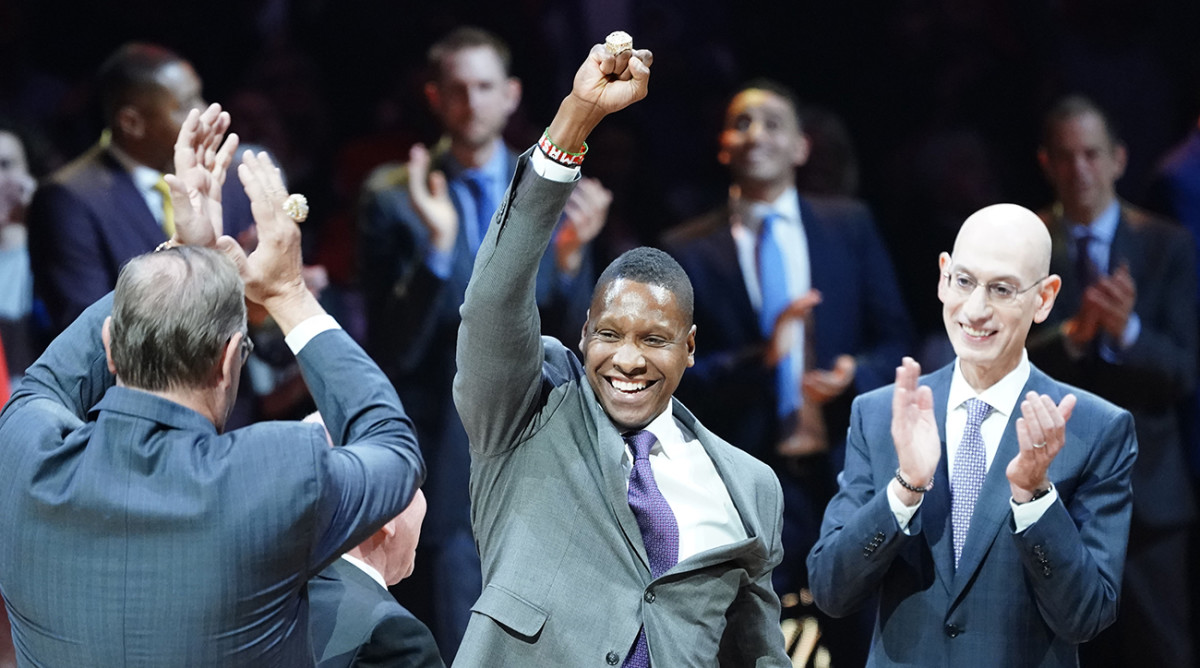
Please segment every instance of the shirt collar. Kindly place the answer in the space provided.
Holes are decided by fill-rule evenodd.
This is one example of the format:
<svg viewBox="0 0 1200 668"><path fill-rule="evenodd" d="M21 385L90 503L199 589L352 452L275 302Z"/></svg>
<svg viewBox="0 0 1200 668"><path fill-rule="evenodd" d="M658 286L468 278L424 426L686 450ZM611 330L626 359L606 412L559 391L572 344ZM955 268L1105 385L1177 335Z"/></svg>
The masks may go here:
<svg viewBox="0 0 1200 668"><path fill-rule="evenodd" d="M501 138L497 138L494 142L494 148L491 158L482 166L475 168L468 168L462 165L447 148L446 157L446 175L448 179L455 179L465 171L473 171L483 174L493 185L500 181L507 187L507 182L511 177L508 167L508 155L506 146Z"/></svg>
<svg viewBox="0 0 1200 668"><path fill-rule="evenodd" d="M1070 230L1074 238L1078 238L1088 233L1096 241L1102 243L1106 246L1111 245L1119 221L1120 207L1119 201L1114 198L1110 205L1103 210L1097 218L1086 225L1072 221L1068 221Z"/></svg>
<svg viewBox="0 0 1200 668"><path fill-rule="evenodd" d="M684 442L683 434L675 420L670 405L647 425L644 429L654 434L657 440L656 448L669 459L672 459L679 455ZM627 446L626 452L630 451ZM652 446L651 451L655 451Z"/></svg>
<svg viewBox="0 0 1200 668"><path fill-rule="evenodd" d="M947 408L954 411L970 398L977 398L989 404L994 410L1007 418L1016 405L1022 391L1028 380L1031 370L1027 352L1023 350L1021 360L1015 368L994 384L978 394L970 386L960 368L960 361L956 359L949 391Z"/></svg>
<svg viewBox="0 0 1200 668"><path fill-rule="evenodd" d="M143 192L153 189L163 174L159 171L138 162L114 143L109 143L107 149L114 158L130 175L139 191Z"/></svg>
<svg viewBox="0 0 1200 668"><path fill-rule="evenodd" d="M367 574L383 588L387 590L387 586L382 575L374 568L365 562L348 554L343 554L341 558L360 569Z"/></svg>
<svg viewBox="0 0 1200 668"><path fill-rule="evenodd" d="M770 214L775 214L781 217L784 222L794 224L801 220L797 190L791 186L772 202L763 202L757 201L747 202L753 229L757 229L762 219Z"/></svg>

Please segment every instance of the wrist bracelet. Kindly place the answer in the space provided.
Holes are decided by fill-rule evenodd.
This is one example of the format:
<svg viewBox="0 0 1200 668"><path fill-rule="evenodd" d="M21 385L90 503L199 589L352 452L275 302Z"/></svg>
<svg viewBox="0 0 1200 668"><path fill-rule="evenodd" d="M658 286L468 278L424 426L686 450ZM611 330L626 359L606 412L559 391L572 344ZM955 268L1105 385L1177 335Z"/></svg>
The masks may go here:
<svg viewBox="0 0 1200 668"><path fill-rule="evenodd" d="M933 488L933 480L931 479L926 487L921 487L915 486L909 483L902 477L900 468L898 467L895 473L895 479L906 489L915 493L921 494L925 494Z"/></svg>
<svg viewBox="0 0 1200 668"><path fill-rule="evenodd" d="M577 167L581 165L588 150L587 142L585 142L578 153L573 153L566 151L555 145L549 136L547 127L537 144L539 148L547 158L561 165L568 167Z"/></svg>
<svg viewBox="0 0 1200 668"><path fill-rule="evenodd" d="M158 252L178 247L184 244L177 243L173 238L165 241L161 243L155 248L153 252L157 253Z"/></svg>
<svg viewBox="0 0 1200 668"><path fill-rule="evenodd" d="M1045 488L1035 491L1031 497L1031 498L1026 501L1020 502L1014 500L1014 504L1020 505L1038 500L1048 495L1053 488L1052 484L1050 487Z"/></svg>

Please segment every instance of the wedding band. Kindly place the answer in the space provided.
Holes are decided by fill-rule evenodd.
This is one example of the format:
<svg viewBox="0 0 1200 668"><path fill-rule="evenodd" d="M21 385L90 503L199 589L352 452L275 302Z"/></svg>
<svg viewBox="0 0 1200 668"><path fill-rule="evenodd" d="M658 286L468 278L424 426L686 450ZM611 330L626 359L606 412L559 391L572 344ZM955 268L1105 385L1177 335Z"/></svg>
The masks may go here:
<svg viewBox="0 0 1200 668"><path fill-rule="evenodd" d="M296 223L301 223L307 219L309 209L306 197L303 194L293 193L284 200L282 207L285 213Z"/></svg>
<svg viewBox="0 0 1200 668"><path fill-rule="evenodd" d="M1045 441L1041 443L1036 443L1032 444L1032 447L1038 449L1043 448L1047 445Z"/></svg>
<svg viewBox="0 0 1200 668"><path fill-rule="evenodd" d="M632 50L632 37L625 31L618 30L610 33L606 38L605 45L607 52L611 54L618 54L627 50Z"/></svg>

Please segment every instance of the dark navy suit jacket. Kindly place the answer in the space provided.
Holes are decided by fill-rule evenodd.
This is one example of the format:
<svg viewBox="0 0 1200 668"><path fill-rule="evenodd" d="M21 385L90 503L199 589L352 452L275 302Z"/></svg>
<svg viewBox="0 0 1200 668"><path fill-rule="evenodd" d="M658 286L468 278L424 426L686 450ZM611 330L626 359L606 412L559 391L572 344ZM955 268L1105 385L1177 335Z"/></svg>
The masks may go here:
<svg viewBox="0 0 1200 668"><path fill-rule="evenodd" d="M318 668L383 667L406 668L443 668L443 663L432 635L427 627L397 602L389 592L364 571L343 559L338 559L313 578L308 585L310 608L310 633Z"/></svg>
<svg viewBox="0 0 1200 668"><path fill-rule="evenodd" d="M412 428L388 380L344 331L325 331L310 340L296 358L335 442L346 447L329 448L321 426L296 422L262 423L220 435L206 417L167 399L113 383L101 341L101 324L113 307L109 296L84 312L36 361L0 417L0 581L21 665L74 666L310 666L314 662L308 636L307 581L341 554L364 540L407 506L425 473Z"/></svg>
<svg viewBox="0 0 1200 668"><path fill-rule="evenodd" d="M60 332L86 308L113 289L121 267L135 256L151 251L167 238L129 174L110 152L98 144L51 176L36 192L29 211L29 249L36 293L45 303L53 334ZM248 200L240 187L224 188L225 233L235 237L253 222L248 214Z"/></svg>

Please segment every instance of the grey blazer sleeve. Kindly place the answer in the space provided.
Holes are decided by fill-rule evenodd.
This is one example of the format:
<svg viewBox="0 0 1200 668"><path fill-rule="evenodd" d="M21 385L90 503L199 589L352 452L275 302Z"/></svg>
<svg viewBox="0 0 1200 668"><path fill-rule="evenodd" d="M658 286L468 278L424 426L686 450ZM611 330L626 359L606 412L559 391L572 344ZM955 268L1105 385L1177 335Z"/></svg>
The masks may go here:
<svg viewBox="0 0 1200 668"><path fill-rule="evenodd" d="M518 161L514 178L479 250L461 311L462 316L457 345L457 370L453 392L456 405L474 452L487 455L500 453L517 445L534 412L540 395L542 350L540 320L536 305L536 276L539 263L548 245L559 216L575 184L548 181L532 171L528 151Z"/></svg>

